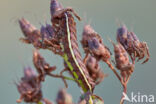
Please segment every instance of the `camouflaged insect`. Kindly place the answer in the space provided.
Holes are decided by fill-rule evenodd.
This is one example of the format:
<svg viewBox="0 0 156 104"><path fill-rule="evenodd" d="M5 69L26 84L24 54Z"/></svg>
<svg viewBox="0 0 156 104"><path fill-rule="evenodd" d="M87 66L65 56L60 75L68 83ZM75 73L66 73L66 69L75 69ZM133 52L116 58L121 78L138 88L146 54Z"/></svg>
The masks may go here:
<svg viewBox="0 0 156 104"><path fill-rule="evenodd" d="M88 90L92 91L95 86L95 85L91 77L90 77L88 72L82 60L81 55L79 51L77 40L76 31L76 24L74 18L72 14L74 14L80 21L80 17L75 13L73 9L69 7L65 8L62 7L60 3L56 0L52 0L51 3L51 22L52 22L55 33L56 35L57 33L57 39L59 40L60 44L63 48L64 55L63 56L65 63L66 71L67 69L76 81L79 86L81 87L84 92L87 92Z"/></svg>
<svg viewBox="0 0 156 104"><path fill-rule="evenodd" d="M142 59L146 56L146 58L142 63L142 64L147 62L148 61L150 56L148 47L146 42L140 42L138 38L137 37L134 32L128 32L128 30L126 26L124 25L118 29L117 32L117 41L121 43L130 56L133 62L134 62L137 57L138 59L138 61Z"/></svg>

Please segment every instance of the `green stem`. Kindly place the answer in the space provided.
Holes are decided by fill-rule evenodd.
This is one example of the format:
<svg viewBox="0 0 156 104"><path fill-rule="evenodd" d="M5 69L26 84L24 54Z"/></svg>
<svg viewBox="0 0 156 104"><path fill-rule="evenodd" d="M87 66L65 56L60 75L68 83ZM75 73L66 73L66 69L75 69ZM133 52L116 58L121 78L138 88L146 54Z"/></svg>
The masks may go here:
<svg viewBox="0 0 156 104"><path fill-rule="evenodd" d="M40 101L36 104L45 104L41 101Z"/></svg>

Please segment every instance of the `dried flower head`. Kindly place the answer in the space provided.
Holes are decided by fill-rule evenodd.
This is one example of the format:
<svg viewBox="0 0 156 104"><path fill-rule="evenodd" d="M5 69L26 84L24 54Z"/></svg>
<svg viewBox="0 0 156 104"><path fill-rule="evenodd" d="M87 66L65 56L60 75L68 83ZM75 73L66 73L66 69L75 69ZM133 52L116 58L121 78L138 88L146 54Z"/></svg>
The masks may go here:
<svg viewBox="0 0 156 104"><path fill-rule="evenodd" d="M140 42L138 38L137 37L134 32L128 32L128 30L124 24L122 27L120 27L117 31L117 41L121 43L130 56L134 64L135 59L138 58L138 61L142 59L146 56L146 58L142 63L142 64L148 61L150 56L148 47L146 42Z"/></svg>
<svg viewBox="0 0 156 104"><path fill-rule="evenodd" d="M121 72L125 71L129 74L131 74L133 72L134 68L134 64L133 64L129 61L129 57L126 51L123 46L119 43L116 44L111 41L114 47L115 59L117 70L118 68Z"/></svg>
<svg viewBox="0 0 156 104"><path fill-rule="evenodd" d="M65 89L61 89L58 93L57 98L56 100L57 104L73 104L72 100L72 96L71 95L67 93Z"/></svg>
<svg viewBox="0 0 156 104"><path fill-rule="evenodd" d="M43 42L44 40L45 39L50 40L55 37L55 34L53 29L51 25L50 24L46 24L46 26L42 26L40 30L41 30L42 40Z"/></svg>
<svg viewBox="0 0 156 104"><path fill-rule="evenodd" d="M45 77L45 75L55 70L56 68L56 66L50 66L39 53L37 50L35 52L34 50L33 58L33 62L36 68L38 73L39 73L39 79L43 81L44 81Z"/></svg>
<svg viewBox="0 0 156 104"><path fill-rule="evenodd" d="M23 100L28 103L37 103L42 100L42 97L41 84L38 80L37 78L38 78L34 71L29 67L28 67L24 69L24 77L22 77L20 82L17 84L16 83L17 87L17 88L21 96L19 100L16 101L19 103Z"/></svg>
<svg viewBox="0 0 156 104"><path fill-rule="evenodd" d="M40 31L35 28L31 23L30 25L30 22L23 18L19 20L20 27L25 37L26 38L21 38L22 41L26 43L32 44L35 46L33 47L40 48L42 44L41 45L41 40Z"/></svg>
<svg viewBox="0 0 156 104"><path fill-rule="evenodd" d="M41 33L40 30L38 30L31 24L25 19L23 18L19 20L19 22L21 29L22 30L25 37L26 38L21 38L22 41L29 44L33 44L35 48L40 49L40 48L45 49L51 50L52 51L56 54L62 55L62 50L60 45L57 39L55 39L55 36L52 26L47 24L45 28L43 25L41 28Z"/></svg>
<svg viewBox="0 0 156 104"><path fill-rule="evenodd" d="M102 60L106 62L107 61L111 58L110 57L111 54L108 48L103 44L102 39L99 35L100 34L96 33L90 25L85 25L83 31L83 36L81 42L84 49L85 53L89 53L93 56L98 60L102 59Z"/></svg>
<svg viewBox="0 0 156 104"><path fill-rule="evenodd" d="M89 55L88 56L85 60L85 62L84 62L88 71L90 76L94 81L96 84L96 85L103 81L104 77L108 76L107 75L103 73L103 72L100 67L98 61L93 57Z"/></svg>

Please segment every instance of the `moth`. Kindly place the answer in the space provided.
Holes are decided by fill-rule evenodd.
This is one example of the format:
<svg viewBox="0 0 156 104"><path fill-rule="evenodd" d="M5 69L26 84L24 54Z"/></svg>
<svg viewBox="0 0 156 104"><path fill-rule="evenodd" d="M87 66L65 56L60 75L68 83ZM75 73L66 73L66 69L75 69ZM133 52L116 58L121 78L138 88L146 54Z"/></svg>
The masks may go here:
<svg viewBox="0 0 156 104"><path fill-rule="evenodd" d="M72 12L80 21L80 18L75 12L72 8L68 7L67 8L63 8L60 3L56 0L52 0L51 3L51 22L52 22L55 33L56 35L57 33L57 39L59 40L60 44L62 47L64 53L63 56L65 63L65 70L68 70L73 77L84 92L90 91L92 92L94 88L94 84L95 85L92 78L90 77L85 65L84 64L82 60L81 55L79 51L77 40L76 31L76 24L73 17Z"/></svg>

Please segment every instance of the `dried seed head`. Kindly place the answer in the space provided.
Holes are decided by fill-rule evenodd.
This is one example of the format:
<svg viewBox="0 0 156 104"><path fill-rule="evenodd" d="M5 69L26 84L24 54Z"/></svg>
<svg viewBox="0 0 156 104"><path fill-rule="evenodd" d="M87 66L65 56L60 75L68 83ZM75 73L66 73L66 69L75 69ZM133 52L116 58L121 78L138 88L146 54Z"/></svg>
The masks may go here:
<svg viewBox="0 0 156 104"><path fill-rule="evenodd" d="M99 34L94 31L90 25L85 25L84 28L83 32L83 36L81 42L84 49L85 53L89 53L97 59L99 59L97 60L101 59L106 62L107 61L109 60L111 54L108 48L103 44L102 39L99 35Z"/></svg>
<svg viewBox="0 0 156 104"><path fill-rule="evenodd" d="M22 41L26 43L29 43L30 45L30 43L34 45L35 48L40 48L42 46L41 41L41 36L40 31L36 29L33 25L29 23L26 19L23 18L19 20L19 23L22 31L25 37L26 38L21 38Z"/></svg>
<svg viewBox="0 0 156 104"><path fill-rule="evenodd" d="M134 32L128 32L128 31L125 25L123 26L117 30L117 41L123 46L130 56L133 62L134 63L135 63L135 59L138 58L138 60L140 60L144 58L146 54L146 58L144 62L143 63L147 62L148 61L150 56L149 53L148 47L146 42L140 42L138 38L137 37Z"/></svg>
<svg viewBox="0 0 156 104"><path fill-rule="evenodd" d="M51 0L50 10L51 14L52 17L56 12L57 11L58 11L64 8L62 6L58 1L59 0Z"/></svg>
<svg viewBox="0 0 156 104"><path fill-rule="evenodd" d="M91 34L96 33L93 28L89 25L85 25L83 30L83 34L84 36L87 35Z"/></svg>
<svg viewBox="0 0 156 104"><path fill-rule="evenodd" d="M115 59L116 63L116 67L121 71L127 71L135 69L134 68L133 64L131 64L131 62L129 60L128 54L127 53L123 46L119 43L118 44L114 44L112 41L112 43L114 47Z"/></svg>
<svg viewBox="0 0 156 104"><path fill-rule="evenodd" d="M57 98L56 100L57 104L73 104L72 100L72 96L71 95L67 93L65 89L61 89L58 93Z"/></svg>
<svg viewBox="0 0 156 104"><path fill-rule="evenodd" d="M36 68L38 73L39 73L39 79L42 81L44 81L45 77L45 74L49 73L55 70L56 68L56 66L50 66L39 53L38 51L34 51L33 58L33 62Z"/></svg>
<svg viewBox="0 0 156 104"><path fill-rule="evenodd" d="M36 27L35 27L31 24L30 23L30 22L23 18L19 20L19 23L22 31L26 38L27 37L34 31L37 30Z"/></svg>
<svg viewBox="0 0 156 104"><path fill-rule="evenodd" d="M28 67L24 69L24 77L22 77L20 82L17 84L17 88L21 96L22 97L18 100L17 101L17 102L20 101L24 100L25 102L30 103L34 103L32 102L36 103L40 101L41 99L42 101L42 96L41 85L38 81L37 78L38 78L34 71L29 67Z"/></svg>
<svg viewBox="0 0 156 104"><path fill-rule="evenodd" d="M48 40L52 40L50 39L54 38L54 36L55 34L53 29L51 25L47 24L45 25L47 26L42 26L40 30L41 30L42 40L47 39Z"/></svg>
<svg viewBox="0 0 156 104"><path fill-rule="evenodd" d="M122 42L120 43L125 43L125 42L127 39L128 30L126 26L127 25L123 25L123 26L117 29L117 41Z"/></svg>
<svg viewBox="0 0 156 104"><path fill-rule="evenodd" d="M89 55L86 59L86 60L85 64L90 76L94 81L96 84L96 85L103 81L104 77L108 76L104 74L101 69L99 65L97 60L93 57Z"/></svg>

